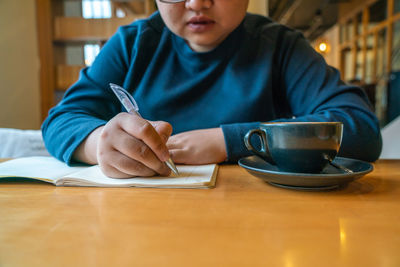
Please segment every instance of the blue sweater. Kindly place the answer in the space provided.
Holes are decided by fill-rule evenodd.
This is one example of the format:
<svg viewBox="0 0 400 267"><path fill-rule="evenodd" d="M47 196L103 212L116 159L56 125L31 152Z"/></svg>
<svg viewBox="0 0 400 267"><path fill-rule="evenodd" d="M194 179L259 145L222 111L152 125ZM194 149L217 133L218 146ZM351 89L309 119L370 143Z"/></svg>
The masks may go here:
<svg viewBox="0 0 400 267"><path fill-rule="evenodd" d="M45 144L51 154L69 164L73 163L72 154L81 142L96 128L104 124L124 109L109 88L109 83L119 84L131 92L138 103L142 117L151 120L163 120L172 124L174 133L198 129L221 127L224 134L229 162L235 162L240 158L250 154L244 146L243 137L248 130L259 126L259 122L276 121L340 121L344 123L343 140L339 155L370 161L377 160L381 150L381 137L377 119L371 110L368 100L361 89L343 83L337 70L327 65L322 57L316 53L300 33L278 24L265 17L247 14L242 24L211 52L200 53L192 51L183 39L173 34L164 24L159 14L155 13L151 17L119 28L117 32L104 46L91 67L82 70L78 81L68 90L60 103L50 111L42 127Z"/></svg>

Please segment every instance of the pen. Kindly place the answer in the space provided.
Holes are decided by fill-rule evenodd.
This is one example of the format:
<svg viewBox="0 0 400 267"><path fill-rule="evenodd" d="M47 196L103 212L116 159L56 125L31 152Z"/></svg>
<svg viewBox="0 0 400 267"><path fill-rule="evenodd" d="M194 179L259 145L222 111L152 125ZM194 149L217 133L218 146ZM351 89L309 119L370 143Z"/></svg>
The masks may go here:
<svg viewBox="0 0 400 267"><path fill-rule="evenodd" d="M119 100L125 108L126 109L128 113L134 114L140 117L142 117L139 112L139 108L134 98L123 88L122 87L115 84L109 83L110 87ZM174 163L170 157L165 163L173 172L175 175L179 175L179 173Z"/></svg>

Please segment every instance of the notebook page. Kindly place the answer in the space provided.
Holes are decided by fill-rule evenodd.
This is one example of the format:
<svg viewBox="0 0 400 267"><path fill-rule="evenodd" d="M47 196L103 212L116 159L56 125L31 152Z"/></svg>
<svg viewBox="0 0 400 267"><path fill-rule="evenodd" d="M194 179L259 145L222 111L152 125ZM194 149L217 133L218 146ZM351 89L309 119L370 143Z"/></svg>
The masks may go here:
<svg viewBox="0 0 400 267"><path fill-rule="evenodd" d="M70 185L93 186L125 187L135 186L136 187L159 187L178 188L187 187L191 188L208 187L212 187L215 183L216 170L218 166L215 164L210 164L208 165L198 165L194 166L190 165L178 165L177 167L180 174L178 177L171 175L168 177L162 177L158 176L154 177L139 177L124 179L116 179L105 176L97 165L75 172L64 177L57 182L57 185Z"/></svg>
<svg viewBox="0 0 400 267"><path fill-rule="evenodd" d="M38 156L34 157L24 157L15 159L0 163L0 177L19 177L32 178L46 181L54 183L57 179L66 175L74 171L78 171L87 168L86 166L80 167L70 167L64 163L52 157L42 156Z"/></svg>

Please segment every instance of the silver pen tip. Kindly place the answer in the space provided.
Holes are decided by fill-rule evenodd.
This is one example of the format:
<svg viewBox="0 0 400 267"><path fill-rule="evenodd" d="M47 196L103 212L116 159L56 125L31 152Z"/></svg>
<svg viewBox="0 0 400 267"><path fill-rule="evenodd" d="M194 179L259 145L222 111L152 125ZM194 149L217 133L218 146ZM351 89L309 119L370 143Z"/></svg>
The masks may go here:
<svg viewBox="0 0 400 267"><path fill-rule="evenodd" d="M171 158L170 158L165 162L166 164L172 171L175 175L179 176L179 172Z"/></svg>

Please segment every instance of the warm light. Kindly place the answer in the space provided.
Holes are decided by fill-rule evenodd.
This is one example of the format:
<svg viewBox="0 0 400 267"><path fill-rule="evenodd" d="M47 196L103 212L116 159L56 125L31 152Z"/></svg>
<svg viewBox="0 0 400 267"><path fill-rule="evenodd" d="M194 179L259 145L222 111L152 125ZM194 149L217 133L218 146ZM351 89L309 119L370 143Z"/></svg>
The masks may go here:
<svg viewBox="0 0 400 267"><path fill-rule="evenodd" d="M285 251L284 258L284 264L283 266L287 267L291 267L295 266L295 261L293 253L293 251L287 251L286 253Z"/></svg>
<svg viewBox="0 0 400 267"><path fill-rule="evenodd" d="M321 42L319 45L319 50L322 52L326 52L327 50L327 44L325 42Z"/></svg>
<svg viewBox="0 0 400 267"><path fill-rule="evenodd" d="M329 42L328 42L325 40L319 40L315 45L315 50L320 53L323 54L328 54L330 51L330 47Z"/></svg>
<svg viewBox="0 0 400 267"><path fill-rule="evenodd" d="M344 219L339 219L339 233L340 245L340 249L342 254L347 253L348 247L348 236L347 238L348 223L349 222Z"/></svg>
<svg viewBox="0 0 400 267"><path fill-rule="evenodd" d="M346 242L346 233L342 228L340 231L340 242L343 246Z"/></svg>

